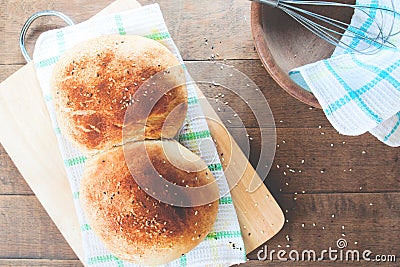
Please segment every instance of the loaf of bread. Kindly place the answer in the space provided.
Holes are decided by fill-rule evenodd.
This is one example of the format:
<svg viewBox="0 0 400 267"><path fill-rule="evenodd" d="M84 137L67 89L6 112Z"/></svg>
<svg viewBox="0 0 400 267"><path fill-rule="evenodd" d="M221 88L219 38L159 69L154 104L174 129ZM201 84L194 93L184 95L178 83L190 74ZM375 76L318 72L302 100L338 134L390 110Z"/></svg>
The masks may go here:
<svg viewBox="0 0 400 267"><path fill-rule="evenodd" d="M159 43L150 39L138 36L109 35L86 41L67 51L57 63L54 70L51 82L52 92L58 123L63 133L83 152L87 154L94 154L123 143L123 129L126 140L173 138L183 123L187 108L187 91L185 85L185 76L178 60L166 47ZM176 87L171 89L162 96L157 103L153 104L151 112L147 111L152 94L158 95L156 90L149 91L142 89L142 93L137 93L142 84L151 77L172 67L175 75L170 75ZM140 106L135 109L135 121L129 120L131 127L125 129L125 115L128 108L134 105ZM165 127L164 123L167 117L173 111L173 120L169 120L169 125ZM142 105L145 101L148 105Z"/></svg>
<svg viewBox="0 0 400 267"><path fill-rule="evenodd" d="M121 259L132 261L141 265L160 265L178 258L193 249L209 232L216 218L218 207L218 188L212 175L205 164L194 154L175 141L147 141L127 143L124 148L118 147L90 158L87 163L81 186L80 198L88 220L92 228L115 256ZM207 190L210 196L214 195L214 202L200 206L192 207L177 207L162 202L152 197L153 189L158 187L158 180L154 179L152 167L169 182L185 188L190 188L213 185L214 190ZM141 188L136 181L145 180L149 181L148 187ZM196 203L199 199L197 194L184 196ZM129 154L131 167L127 165L124 154ZM143 145L148 155L142 153ZM164 187L164 192L168 194L168 187Z"/></svg>
<svg viewBox="0 0 400 267"><path fill-rule="evenodd" d="M188 108L185 74L177 59L166 47L155 41L143 37L111 35L90 40L78 45L64 54L55 66L51 82L56 114L61 131L77 148L88 156L80 188L80 200L90 226L111 253L123 260L127 260L142 265L158 265L167 263L190 251L204 239L211 229L217 216L219 192L215 179L202 160L173 139L184 122Z"/></svg>

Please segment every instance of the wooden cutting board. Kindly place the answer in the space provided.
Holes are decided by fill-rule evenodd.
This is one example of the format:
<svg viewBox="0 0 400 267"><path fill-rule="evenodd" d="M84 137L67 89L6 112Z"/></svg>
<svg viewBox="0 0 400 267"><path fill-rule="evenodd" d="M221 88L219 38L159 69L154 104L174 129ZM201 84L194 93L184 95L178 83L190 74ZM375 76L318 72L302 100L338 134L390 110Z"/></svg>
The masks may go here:
<svg viewBox="0 0 400 267"><path fill-rule="evenodd" d="M24 178L62 234L80 259L84 263L84 254L78 221L73 202L72 195L66 174L63 161L59 152L57 142L35 73L34 64L30 62L12 75L0 85L0 119L3 125L0 129L0 141ZM284 217L280 208L266 187L262 185L255 191L250 193L246 190L253 179L260 179L238 146L234 141L222 123L216 123L211 121L220 121L217 115L207 101L201 101L206 116L210 118L209 126L213 137L217 140L219 153L224 153L225 166L229 166L225 170L228 181L238 181L238 174L243 176L231 192L240 223L246 249L249 253L278 233L284 224ZM132 0L117 0L95 16L140 7L139 2ZM205 100L204 95L199 91L199 97Z"/></svg>

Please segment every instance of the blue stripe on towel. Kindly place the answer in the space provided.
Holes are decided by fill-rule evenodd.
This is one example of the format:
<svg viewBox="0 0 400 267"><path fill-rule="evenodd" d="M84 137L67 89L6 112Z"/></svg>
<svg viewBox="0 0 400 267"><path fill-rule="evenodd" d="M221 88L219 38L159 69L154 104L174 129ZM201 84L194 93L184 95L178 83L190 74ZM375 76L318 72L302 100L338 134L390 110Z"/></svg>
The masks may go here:
<svg viewBox="0 0 400 267"><path fill-rule="evenodd" d="M399 129L400 125L400 112L398 113L397 114L397 122L389 134L384 137L384 142L388 141L391 136Z"/></svg>
<svg viewBox="0 0 400 267"><path fill-rule="evenodd" d="M379 0L373 0L371 4L368 6L372 7L376 7L367 10L365 10L366 12L371 11L367 14L369 14L368 18L360 28L358 31L356 28L352 28L355 32L361 36L365 36L366 34L364 33L368 32L368 29L372 26L374 22L376 17L377 11L376 6L377 8L379 5ZM345 52L350 53L354 50L350 48L354 48L358 46L361 40L361 38L354 38L350 44L349 46L352 47L345 50L347 51Z"/></svg>
<svg viewBox="0 0 400 267"><path fill-rule="evenodd" d="M362 87L358 90L354 91L354 94L358 97L360 97L367 92L375 87L381 80L386 80L393 85L396 89L400 91L400 83L394 78L390 74L397 69L400 65L400 61L396 62L392 65L385 69L381 69L377 67L368 65L358 61L353 55L353 59L356 64L360 64L364 68L370 70L377 73L377 77L367 84ZM352 100L354 99L348 96L350 95L345 95L345 96L336 101L332 104L328 106L328 107L325 111L327 115L333 115L331 114L341 108ZM335 72L335 77L338 77L336 73ZM327 68L330 70L332 69Z"/></svg>
<svg viewBox="0 0 400 267"><path fill-rule="evenodd" d="M380 79L375 79L370 86L374 86L379 82L382 80L386 80L388 82L396 89L400 91L400 83L397 79L390 75L393 71L400 67L400 61L395 62L394 64L390 66L386 69L382 69L374 65L367 64L358 60L354 54L352 56L352 60L358 65L363 68L367 70L369 70L377 74Z"/></svg>
<svg viewBox="0 0 400 267"><path fill-rule="evenodd" d="M328 116L333 114L333 112L337 110L341 107L343 106L351 100L354 100L356 103L364 112L366 114L372 119L376 121L378 123L380 123L384 120L378 116L376 113L371 110L363 100L360 96L364 93L360 93L363 91L353 91L349 85L342 79L332 67L329 62L325 61L324 62L324 63L327 68L335 77L340 83L343 87L348 93L348 95L344 100L339 102L339 106L332 108L331 105L325 111ZM350 97L350 99L347 98Z"/></svg>

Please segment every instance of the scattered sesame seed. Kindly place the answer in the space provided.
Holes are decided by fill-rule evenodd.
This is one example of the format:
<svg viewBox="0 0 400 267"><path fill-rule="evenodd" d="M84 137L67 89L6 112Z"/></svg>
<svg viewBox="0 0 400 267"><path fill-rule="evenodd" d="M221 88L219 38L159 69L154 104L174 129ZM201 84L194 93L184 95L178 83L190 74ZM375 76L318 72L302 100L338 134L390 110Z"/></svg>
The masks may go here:
<svg viewBox="0 0 400 267"><path fill-rule="evenodd" d="M334 144L330 144L331 147L334 147Z"/></svg>
<svg viewBox="0 0 400 267"><path fill-rule="evenodd" d="M366 154L366 151L362 151L362 154Z"/></svg>
<svg viewBox="0 0 400 267"><path fill-rule="evenodd" d="M357 245L358 243L359 242L355 241L354 244Z"/></svg>
<svg viewBox="0 0 400 267"><path fill-rule="evenodd" d="M303 165L305 162L304 158L301 162Z"/></svg>
<svg viewBox="0 0 400 267"><path fill-rule="evenodd" d="M305 226L305 224L303 223L301 225L303 229Z"/></svg>
<svg viewBox="0 0 400 267"><path fill-rule="evenodd" d="M315 223L311 224L315 227L316 227L316 224Z"/></svg>
<svg viewBox="0 0 400 267"><path fill-rule="evenodd" d="M331 217L334 218L335 216L333 213Z"/></svg>
<svg viewBox="0 0 400 267"><path fill-rule="evenodd" d="M342 228L343 231L345 228L344 224L341 228Z"/></svg>

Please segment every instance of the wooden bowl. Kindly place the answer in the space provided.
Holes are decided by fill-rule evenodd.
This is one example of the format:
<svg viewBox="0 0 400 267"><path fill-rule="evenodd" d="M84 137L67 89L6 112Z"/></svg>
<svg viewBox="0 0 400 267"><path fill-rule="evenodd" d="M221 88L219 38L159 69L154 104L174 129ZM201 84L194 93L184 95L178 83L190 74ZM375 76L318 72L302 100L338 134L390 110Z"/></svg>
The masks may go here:
<svg viewBox="0 0 400 267"><path fill-rule="evenodd" d="M334 51L335 47L316 36L279 9L253 2L251 6L251 27L256 49L265 68L276 82L287 92L294 97L303 102L314 107L321 108L321 107L314 95L295 83L288 75L289 71L295 68L324 59L329 58ZM351 21L352 12L341 10L319 8L318 11L329 15L347 22Z"/></svg>

